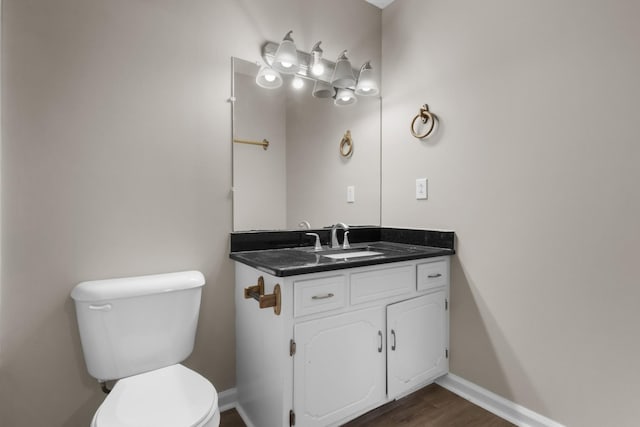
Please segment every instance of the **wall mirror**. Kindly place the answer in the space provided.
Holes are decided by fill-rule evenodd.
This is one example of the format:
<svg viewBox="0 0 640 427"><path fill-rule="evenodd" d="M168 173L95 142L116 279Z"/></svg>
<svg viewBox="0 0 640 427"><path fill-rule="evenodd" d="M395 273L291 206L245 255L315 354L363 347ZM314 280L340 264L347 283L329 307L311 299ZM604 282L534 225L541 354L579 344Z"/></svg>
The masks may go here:
<svg viewBox="0 0 640 427"><path fill-rule="evenodd" d="M352 225L380 225L381 184L380 97L360 97L354 105L336 106L332 99L313 98L312 94L313 82L307 80L302 88L295 90L286 75L282 86L276 89L266 89L255 84L259 66L255 63L232 57L233 82L232 86L233 160L233 231L299 229L301 221L308 221L312 228L322 228L340 221ZM352 151L349 156L343 138L348 131L353 142ZM353 202L347 200L351 195Z"/></svg>

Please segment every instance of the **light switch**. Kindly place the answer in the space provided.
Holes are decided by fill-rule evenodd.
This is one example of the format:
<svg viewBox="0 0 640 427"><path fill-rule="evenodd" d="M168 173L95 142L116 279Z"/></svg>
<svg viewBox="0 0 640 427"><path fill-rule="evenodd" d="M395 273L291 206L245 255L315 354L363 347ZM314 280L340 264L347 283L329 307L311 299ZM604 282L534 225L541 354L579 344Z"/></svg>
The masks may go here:
<svg viewBox="0 0 640 427"><path fill-rule="evenodd" d="M416 179L416 199L427 199L428 197L428 193L427 188L428 182L426 178L418 178L420 179Z"/></svg>
<svg viewBox="0 0 640 427"><path fill-rule="evenodd" d="M355 186L348 186L347 189L347 202L350 203L354 203L355 201Z"/></svg>

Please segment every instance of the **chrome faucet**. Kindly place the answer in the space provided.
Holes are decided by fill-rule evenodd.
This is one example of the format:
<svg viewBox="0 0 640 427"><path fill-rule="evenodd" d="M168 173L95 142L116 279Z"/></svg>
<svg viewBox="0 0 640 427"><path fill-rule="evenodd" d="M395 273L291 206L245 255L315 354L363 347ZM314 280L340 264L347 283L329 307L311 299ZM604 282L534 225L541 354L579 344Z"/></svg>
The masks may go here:
<svg viewBox="0 0 640 427"><path fill-rule="evenodd" d="M311 226L309 222L305 220L302 220L298 225L299 228L309 230L311 229Z"/></svg>
<svg viewBox="0 0 640 427"><path fill-rule="evenodd" d="M346 224L340 222L332 226L331 231L331 248L336 249L340 247L337 236L337 230L340 226L345 232L345 235L343 248L346 249L350 247L348 242L347 235L349 228Z"/></svg>

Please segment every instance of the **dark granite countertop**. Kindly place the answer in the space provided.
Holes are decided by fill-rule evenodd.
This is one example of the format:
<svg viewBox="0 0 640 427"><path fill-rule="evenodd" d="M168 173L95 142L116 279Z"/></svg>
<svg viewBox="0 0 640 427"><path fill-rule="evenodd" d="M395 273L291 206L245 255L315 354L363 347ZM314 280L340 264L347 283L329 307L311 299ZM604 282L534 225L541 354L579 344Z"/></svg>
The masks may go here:
<svg viewBox="0 0 640 427"><path fill-rule="evenodd" d="M268 249L264 247L265 233L254 234L258 241L257 246L247 245L246 233L233 233L237 236L242 235L240 248L235 241L236 248L241 250L233 251L234 243L232 234L232 251L229 258L255 268L266 273L281 277L381 264L456 254L453 245L453 232L434 232L419 230L393 229L383 229L387 232L378 233L375 237L389 237L389 240L401 240L407 243L395 241L381 240L365 242L355 242L351 244L351 249L330 249L324 245L322 251L315 251L313 246L275 247ZM351 258L345 257L331 258L326 255L345 254L365 250L377 252L377 254ZM427 236L430 233L439 233L438 247L425 244L428 237L421 237L416 241L416 236ZM369 227L364 235L371 237L371 227ZM307 230L307 232L314 232L317 230ZM308 241L301 244L309 245ZM297 231L288 233L301 233ZM273 235L268 237L273 240Z"/></svg>

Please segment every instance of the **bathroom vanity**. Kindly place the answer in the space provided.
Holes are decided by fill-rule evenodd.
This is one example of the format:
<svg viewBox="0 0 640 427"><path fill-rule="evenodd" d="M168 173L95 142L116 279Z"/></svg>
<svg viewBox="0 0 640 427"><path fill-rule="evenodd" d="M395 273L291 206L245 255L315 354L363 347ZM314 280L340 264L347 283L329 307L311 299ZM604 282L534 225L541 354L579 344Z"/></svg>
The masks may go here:
<svg viewBox="0 0 640 427"><path fill-rule="evenodd" d="M254 244L248 243L252 233L233 233L231 258L236 261L236 336L238 409L247 423L256 426L326 426L339 425L389 401L402 396L430 383L448 371L449 322L448 318L450 257L453 253L453 232L431 232L370 227L350 230L352 248L315 251L303 233L277 237L254 234ZM325 230L316 230L326 242Z"/></svg>

